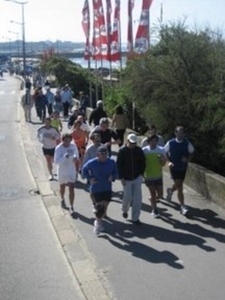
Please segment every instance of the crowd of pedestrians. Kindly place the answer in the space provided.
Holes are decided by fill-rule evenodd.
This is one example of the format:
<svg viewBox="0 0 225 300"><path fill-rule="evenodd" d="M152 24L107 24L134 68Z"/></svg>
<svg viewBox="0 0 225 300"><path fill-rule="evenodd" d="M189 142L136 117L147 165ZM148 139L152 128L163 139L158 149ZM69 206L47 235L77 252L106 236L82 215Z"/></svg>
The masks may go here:
<svg viewBox="0 0 225 300"><path fill-rule="evenodd" d="M97 235L104 230L103 220L107 215L107 209L112 197L113 184L114 180L120 180L123 194L122 201L122 216L127 219L131 209L131 221L136 225L141 225L142 191L143 182L147 187L149 191L149 199L151 207L151 214L153 218L161 217L156 203L160 199L171 201L176 190L180 207L180 212L186 216L189 210L184 201L183 184L189 161L194 151L194 147L189 140L185 138L184 127L178 126L175 130L175 137L164 144L163 138L158 134L154 125L149 126L148 136L142 140L139 147L137 134L129 133L124 142L124 135L128 125L128 120L121 106L117 107L113 116L111 126L103 105L103 101L97 101L97 108L92 111L88 123L85 117L86 105L83 101L83 108L75 107L70 111L72 100L72 92L67 84L62 90L58 89L55 95L51 92L50 86L46 88L45 94L39 86L31 96L31 90L28 86L22 99L26 122L31 122L31 107L35 106L38 118L45 123L37 130L37 137L42 145L43 153L45 157L50 180L58 180L62 208L68 208L72 216L75 216L74 206L76 181L85 179L90 192L90 197L95 216L94 231ZM168 188L166 198L163 197L163 168L167 161L173 182L173 186ZM111 147L113 143L119 146L116 159L112 158L112 151ZM69 191L69 208L65 196L66 186ZM55 163L57 170L57 177L54 177L53 167ZM65 133L62 134L64 122L67 122ZM93 121L95 127L90 130Z"/></svg>

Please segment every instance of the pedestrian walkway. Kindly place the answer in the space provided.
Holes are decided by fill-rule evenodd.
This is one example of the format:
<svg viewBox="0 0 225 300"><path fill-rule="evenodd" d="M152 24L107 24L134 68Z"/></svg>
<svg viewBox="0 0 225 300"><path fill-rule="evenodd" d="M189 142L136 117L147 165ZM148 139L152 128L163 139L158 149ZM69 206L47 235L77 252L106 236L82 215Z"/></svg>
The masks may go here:
<svg viewBox="0 0 225 300"><path fill-rule="evenodd" d="M122 190L121 184L118 180L114 184L113 200L108 209L108 217L104 222L105 232L96 237L93 231L94 216L92 210L92 205L87 188L86 181L80 178L76 184L76 192L75 204L76 218L72 219L67 210L62 210L60 206L60 199L53 196L58 194L58 181L48 182L48 175L41 149L41 145L37 142L36 131L41 125L35 115L35 111L33 108L33 124L28 123L24 124L24 137L27 133L25 144L32 172L40 187L44 190L43 200L55 227L63 248L68 258L87 299L109 299L128 300L149 299L162 300L211 299L222 300L225 292L223 281L225 274L224 245L225 241L225 211L185 186L184 192L187 204L190 208L191 216L187 218L181 215L176 195L174 195L171 203L162 200L158 205L160 218L156 219L151 217L148 191L143 183L143 201L141 217L142 226L135 226L130 221L130 214L126 221L122 216L121 206ZM172 183L169 174L164 173L164 192ZM117 146L113 146L114 158L117 151ZM64 131L67 131L67 125L64 121Z"/></svg>

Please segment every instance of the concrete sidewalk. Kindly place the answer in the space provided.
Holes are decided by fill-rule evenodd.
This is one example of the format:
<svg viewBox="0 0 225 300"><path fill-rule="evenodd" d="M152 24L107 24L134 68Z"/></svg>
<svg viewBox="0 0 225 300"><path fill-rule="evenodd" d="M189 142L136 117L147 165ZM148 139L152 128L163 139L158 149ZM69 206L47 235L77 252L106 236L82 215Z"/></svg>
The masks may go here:
<svg viewBox="0 0 225 300"><path fill-rule="evenodd" d="M37 192L41 194L43 200L59 239L85 299L117 299L121 300L152 299L161 300L165 298L169 300L192 299L215 299L222 300L225 291L223 281L225 274L224 248L225 238L225 211L202 197L186 186L184 191L186 203L190 208L191 215L189 220L180 214L175 194L171 203L162 200L158 205L161 216L159 219L153 219L150 214L150 205L148 199L148 191L143 183L143 202L141 218L142 226L134 226L130 221L122 218L121 206L122 188L120 182L116 181L113 188L113 198L108 211L109 218L104 222L105 232L97 238L93 232L93 223L94 219L91 202L85 181L81 179L76 183L76 193L75 208L77 215L76 219L71 218L68 211L61 209L58 194L58 181L49 182L44 158L42 154L41 147L36 138L36 131L42 125L37 118L33 109L32 114L33 124L25 123L22 116L23 137L28 161L37 185ZM164 190L172 184L169 174L164 173ZM117 146L113 146L113 150L116 156ZM204 278L200 277L199 273L204 274ZM64 121L64 132L67 126ZM216 278L214 283L211 278Z"/></svg>

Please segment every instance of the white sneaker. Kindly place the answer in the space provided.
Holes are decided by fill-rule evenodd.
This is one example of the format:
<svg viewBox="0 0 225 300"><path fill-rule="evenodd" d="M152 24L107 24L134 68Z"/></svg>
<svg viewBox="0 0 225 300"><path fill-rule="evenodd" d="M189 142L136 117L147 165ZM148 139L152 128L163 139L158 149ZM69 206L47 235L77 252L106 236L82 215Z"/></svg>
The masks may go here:
<svg viewBox="0 0 225 300"><path fill-rule="evenodd" d="M49 181L53 181L54 180L54 176L52 175L49 176Z"/></svg>
<svg viewBox="0 0 225 300"><path fill-rule="evenodd" d="M94 227L93 231L95 234L99 234L100 232L104 231L104 226L103 228L102 222L98 222L96 219L94 222Z"/></svg>
<svg viewBox="0 0 225 300"><path fill-rule="evenodd" d="M74 209L71 205L71 207L69 207L69 210L71 217L74 213Z"/></svg>
<svg viewBox="0 0 225 300"><path fill-rule="evenodd" d="M94 205L93 204L93 209L92 210L94 214L97 212L96 206Z"/></svg>
<svg viewBox="0 0 225 300"><path fill-rule="evenodd" d="M159 216L158 210L157 209L153 209L151 213L152 217L154 218L158 218Z"/></svg>
<svg viewBox="0 0 225 300"><path fill-rule="evenodd" d="M181 207L181 211L180 211L183 216L184 214L184 216L188 213L189 209L184 205L182 206Z"/></svg>
<svg viewBox="0 0 225 300"><path fill-rule="evenodd" d="M172 200L172 195L173 193L171 188L167 188L167 194L166 201L171 202Z"/></svg>

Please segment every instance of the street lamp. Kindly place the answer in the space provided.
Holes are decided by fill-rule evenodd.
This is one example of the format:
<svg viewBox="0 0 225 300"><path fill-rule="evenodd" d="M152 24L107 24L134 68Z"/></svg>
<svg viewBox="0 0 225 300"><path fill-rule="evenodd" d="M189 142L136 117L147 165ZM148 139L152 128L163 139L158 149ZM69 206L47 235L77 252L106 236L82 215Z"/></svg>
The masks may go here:
<svg viewBox="0 0 225 300"><path fill-rule="evenodd" d="M19 59L19 41L18 34L20 33L12 31L8 31L8 32L16 35L17 39L17 51L18 61Z"/></svg>
<svg viewBox="0 0 225 300"><path fill-rule="evenodd" d="M13 2L17 4L21 5L22 9L22 23L20 23L22 26L22 45L23 61L23 76L27 75L26 74L26 58L25 41L25 27L24 10L24 5L28 3L29 2L22 2L14 0L4 0L6 1Z"/></svg>

